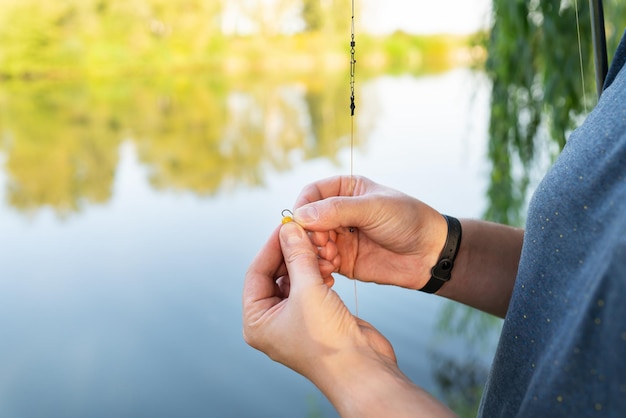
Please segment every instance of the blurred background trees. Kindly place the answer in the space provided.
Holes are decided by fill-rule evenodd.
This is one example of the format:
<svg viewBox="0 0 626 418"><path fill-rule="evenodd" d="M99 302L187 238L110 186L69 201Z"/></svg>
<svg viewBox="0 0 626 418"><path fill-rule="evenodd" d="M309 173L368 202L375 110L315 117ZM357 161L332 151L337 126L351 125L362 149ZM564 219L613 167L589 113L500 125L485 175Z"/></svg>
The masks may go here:
<svg viewBox="0 0 626 418"><path fill-rule="evenodd" d="M145 1L73 0L54 2L42 0L5 0L0 8L0 72L5 77L36 77L45 76L60 77L68 74L84 76L99 75L123 72L149 72L164 68L173 69L211 64L212 54L224 48L221 24L222 7L221 2L192 0L177 2L158 0Z"/></svg>
<svg viewBox="0 0 626 418"><path fill-rule="evenodd" d="M336 143L345 133L345 123L334 120L335 106L342 106L346 94L342 76L347 68L351 7L346 0L185 0L174 2L163 0L68 0L51 2L46 0L4 0L0 1L0 131L15 144L25 136L62 131L63 109L75 109L77 105L56 100L81 100L85 97L106 98L114 93L131 101L130 91L142 91L147 84L169 89L153 93L159 109L180 92L169 90L184 83L153 81L157 79L185 78L213 92L205 118L212 121L211 128L204 131L212 144L222 141L229 90L243 88L260 103L264 100L253 87L260 74L274 86L285 80L306 84L305 99L318 145L326 150L308 150L313 155L340 148ZM489 133L490 184L485 218L522 226L528 194L565 143L568 134L596 102L588 0L492 0L493 24L489 31L476 34L473 46L469 37L441 35L422 36L399 32L381 37L359 32L357 53L360 84L376 73L420 73L443 71L457 64L471 64L486 72L493 86ZM609 60L626 24L626 5L616 0L605 2ZM96 107L107 114L90 119L114 120L119 132L136 131L148 123L141 118L152 113L130 111L125 115L102 102ZM77 83L73 86L27 86L31 81ZM39 134L29 123L39 118L52 130L41 126ZM153 79L141 87L128 85L131 79ZM184 105L180 99L169 107L169 117ZM580 65L578 30L585 76L583 89ZM31 106L41 113L20 114L21 109ZM111 101L118 108L133 108L128 102ZM110 88L116 79L128 87ZM329 84L320 77L320 69L332 80ZM264 127L253 128L263 138ZM197 95L186 87L186 97ZM267 97L281 97L266 91ZM144 156L153 155L144 147ZM163 177L155 183L167 184Z"/></svg>
<svg viewBox="0 0 626 418"><path fill-rule="evenodd" d="M595 82L589 4L587 0L525 0L493 0L493 25L485 43L488 53L485 69L492 82L492 100L489 130L489 159L492 165L490 186L488 192L490 205L485 212L485 217L491 220L516 225L523 225L528 193L544 174L551 162L565 144L568 134L593 107L597 99ZM626 4L615 0L604 1L609 57L609 61L626 26ZM581 73L581 58L584 70L584 81ZM576 4L580 10L576 16ZM580 30L580 45L577 39Z"/></svg>
<svg viewBox="0 0 626 418"><path fill-rule="evenodd" d="M333 162L349 142L348 85L350 2L345 0L0 0L0 162L6 174L6 202L18 211L29 212L46 206L61 215L78 212L87 204L106 204L112 197L121 143L132 143L152 187L210 196L236 184L259 185L268 170L290 170L295 152L303 159L324 158ZM487 75L492 88L488 145L489 179L486 219L523 226L527 197L565 143L567 136L593 106L596 101L588 0L493 0L493 27L473 37L440 35L424 36L398 32L380 37L358 32L358 90L371 77L382 74L421 75L470 64ZM472 362L455 364L443 359L433 359L441 363L436 378L461 416L474 416L488 365ZM442 316L441 333L465 341L467 352L482 352L481 342L497 339L499 322L476 311L453 304ZM626 24L626 3L614 0L605 0L609 61ZM584 89L580 68L578 30L584 70ZM364 142L367 134L358 132L356 146Z"/></svg>
<svg viewBox="0 0 626 418"><path fill-rule="evenodd" d="M315 72L321 64L343 68L349 39L351 10L349 2L337 0L242 0L216 1L188 0L173 2L162 0L68 0L53 2L42 0L3 0L0 4L0 79L12 79L98 77L102 76L171 74L192 71L216 72L277 71L277 67ZM391 62L407 64L409 70L420 66L432 56L445 61L457 60L459 55L450 54L450 48L466 47L466 36L422 36L399 33L386 36L373 36L359 30L360 68L365 69L368 64L383 68ZM316 63L311 57L319 58Z"/></svg>

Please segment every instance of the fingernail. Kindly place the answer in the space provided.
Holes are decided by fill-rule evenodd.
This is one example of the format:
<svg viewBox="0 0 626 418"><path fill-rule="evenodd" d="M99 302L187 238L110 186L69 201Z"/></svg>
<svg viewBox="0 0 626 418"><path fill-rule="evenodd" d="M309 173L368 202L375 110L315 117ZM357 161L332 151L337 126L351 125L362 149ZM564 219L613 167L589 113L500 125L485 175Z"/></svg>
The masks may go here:
<svg viewBox="0 0 626 418"><path fill-rule="evenodd" d="M283 224L281 231L281 235L283 239L284 239L286 243L291 244L297 243L301 241L303 237L303 233L304 233L303 229L293 222Z"/></svg>
<svg viewBox="0 0 626 418"><path fill-rule="evenodd" d="M314 222L318 220L318 210L314 207L305 207L307 206L296 209L294 213L294 220L304 223L309 223Z"/></svg>

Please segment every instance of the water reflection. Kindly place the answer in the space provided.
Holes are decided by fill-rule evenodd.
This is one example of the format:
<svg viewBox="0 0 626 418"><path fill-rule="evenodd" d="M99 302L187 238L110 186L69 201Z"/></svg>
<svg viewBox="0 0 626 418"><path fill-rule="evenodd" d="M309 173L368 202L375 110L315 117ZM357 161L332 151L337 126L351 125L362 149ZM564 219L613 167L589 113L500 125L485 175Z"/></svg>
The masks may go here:
<svg viewBox="0 0 626 418"><path fill-rule="evenodd" d="M291 204L302 185L320 177L347 172L349 167L347 103L342 76L320 79L261 80L220 85L216 80L111 80L95 86L79 84L15 84L2 86L2 155L0 221L0 331L0 415L33 417L184 416L336 416L336 412L310 383L245 345L241 336L241 280L250 259L280 219L280 211ZM441 210L462 217L478 217L484 210L488 86L482 75L460 69L432 77L380 76L361 84L358 128L361 133L355 152L356 172L421 198ZM473 393L483 376L472 371L472 379L440 375L443 370L469 371L466 363L489 365L492 348L475 348L465 334L457 336L436 320L446 313L446 301L393 287L359 285L359 313L391 339L402 368L413 381L445 400L457 391ZM335 287L350 308L353 304L353 283L339 279ZM22 207L13 202L16 189L28 198ZM443 194L439 182L430 182L434 172L448 186ZM472 313L457 310L451 323ZM450 165L441 173L442 158ZM37 210L37 217L23 216Z"/></svg>
<svg viewBox="0 0 626 418"><path fill-rule="evenodd" d="M2 148L6 155L5 169L9 177L7 188L7 199L12 206L25 212L46 205L54 207L60 214L79 210L82 201L100 203L108 201L111 195L110 188L117 162L117 149L120 140L118 132L121 126L119 114L108 110L115 107L115 103L103 105L86 86L74 85L59 86L52 84L35 85L4 85L0 92L1 133L3 138Z"/></svg>
<svg viewBox="0 0 626 418"><path fill-rule="evenodd" d="M479 358L470 358L460 360L433 355L433 362L435 365L435 377L440 391L444 394L442 399L460 418L469 418L476 417L477 415L484 386L488 376L489 366L485 361Z"/></svg>
<svg viewBox="0 0 626 418"><path fill-rule="evenodd" d="M124 139L131 138L136 144L141 162L149 168L150 183L156 188L190 191L202 195L212 195L221 189L244 185L263 184L264 171L270 168L285 170L291 167L290 154L298 151L305 160L320 157L335 160L338 151L348 145L349 119L336 116L348 112L346 103L348 95L343 76L331 74L303 79L234 80L218 77L193 77L162 80L105 80L89 83L12 83L0 85L0 133L3 140L0 144L7 157L5 168L8 176L7 199L10 205L21 211L31 211L47 205L62 215L79 211L87 204L105 203L111 198L111 188L118 160L118 147Z"/></svg>
<svg viewBox="0 0 626 418"><path fill-rule="evenodd" d="M434 377L444 400L460 417L465 418L476 417L480 403L484 385L488 376L491 360L485 353L494 353L496 348L502 324L502 320L469 307L451 302L446 302L440 311L437 326L437 339L441 345L446 346L458 344L463 347L464 356L461 358L443 355L437 351L431 351L431 357L434 365Z"/></svg>

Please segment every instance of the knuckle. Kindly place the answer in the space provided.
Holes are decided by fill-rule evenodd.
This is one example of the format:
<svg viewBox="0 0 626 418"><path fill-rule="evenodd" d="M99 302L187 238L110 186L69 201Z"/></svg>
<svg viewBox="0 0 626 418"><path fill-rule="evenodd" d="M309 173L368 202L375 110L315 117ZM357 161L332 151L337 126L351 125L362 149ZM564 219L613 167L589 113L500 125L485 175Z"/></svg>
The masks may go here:
<svg viewBox="0 0 626 418"><path fill-rule="evenodd" d="M317 256L310 249L302 248L298 248L285 255L285 261L290 264L295 263L303 262L307 262L313 259L317 260Z"/></svg>

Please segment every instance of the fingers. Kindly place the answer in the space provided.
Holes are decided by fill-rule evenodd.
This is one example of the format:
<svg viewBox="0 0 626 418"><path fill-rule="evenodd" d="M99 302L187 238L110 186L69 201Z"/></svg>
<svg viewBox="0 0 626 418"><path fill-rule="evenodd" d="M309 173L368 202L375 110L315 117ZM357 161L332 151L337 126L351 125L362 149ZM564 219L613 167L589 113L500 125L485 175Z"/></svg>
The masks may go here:
<svg viewBox="0 0 626 418"><path fill-rule="evenodd" d="M308 235L311 241L317 248L318 252L320 272L321 272L322 276L329 275L334 272L338 271L341 261L341 255L335 241L337 233L331 232L323 232L320 231L316 232L308 232Z"/></svg>
<svg viewBox="0 0 626 418"><path fill-rule="evenodd" d="M331 275L324 277L324 283L328 288L332 288L334 286L335 280L333 276Z"/></svg>
<svg viewBox="0 0 626 418"><path fill-rule="evenodd" d="M309 203L325 199L330 197L343 196L352 196L361 194L360 189L374 183L365 178L358 176L335 176L312 183L304 188L296 200L295 206L296 208Z"/></svg>
<svg viewBox="0 0 626 418"><path fill-rule="evenodd" d="M318 181L305 187L296 201L294 213L294 220L308 230L313 231L321 231L335 229L341 227L361 227L372 220L370 206L375 201L368 196L380 189L377 184L365 178L357 176L338 176Z"/></svg>
<svg viewBox="0 0 626 418"><path fill-rule="evenodd" d="M242 299L243 329L243 335L246 342L252 346L259 349L263 341L258 339L259 330L263 323L263 318L269 310L276 308L289 292L288 283L277 279L287 274L286 269L283 263L283 257L280 247L277 228L272 234L253 261L245 275Z"/></svg>
<svg viewBox="0 0 626 418"><path fill-rule="evenodd" d="M305 204L324 199L333 196L342 196L342 183L344 183L343 177L329 177L331 178L324 179L305 186L296 200L295 205L296 208Z"/></svg>
<svg viewBox="0 0 626 418"><path fill-rule="evenodd" d="M321 274L323 278L332 277L332 274L338 271L338 265L340 262L340 257L336 257L336 258L332 260L318 259L320 275ZM334 284L334 279L332 283Z"/></svg>
<svg viewBox="0 0 626 418"><path fill-rule="evenodd" d="M308 231L308 234L311 241L315 246L320 247L324 247L331 239L330 232L328 231Z"/></svg>
<svg viewBox="0 0 626 418"><path fill-rule="evenodd" d="M329 240L325 244L325 245L319 248L319 256L324 259L327 260L331 261L335 259L339 254L337 246L334 241Z"/></svg>
<svg viewBox="0 0 626 418"><path fill-rule="evenodd" d="M356 196L354 197L330 197L323 200L313 202L297 208L294 212L294 220L307 229L313 231L326 231L336 229L342 227L365 227L371 218L371 211L367 208L371 199Z"/></svg>
<svg viewBox="0 0 626 418"><path fill-rule="evenodd" d="M245 276L244 283L243 296L244 308L256 301L265 299L274 296L275 292L275 280L278 276L283 256L281 252L280 245L278 238L278 229L276 229L254 259L249 268Z"/></svg>
<svg viewBox="0 0 626 418"><path fill-rule="evenodd" d="M290 278L290 290L292 290L323 283L324 281L320 272L320 266L317 255L317 250L313 245L303 228L295 222L290 222L283 225L280 230L280 241L285 262Z"/></svg>

